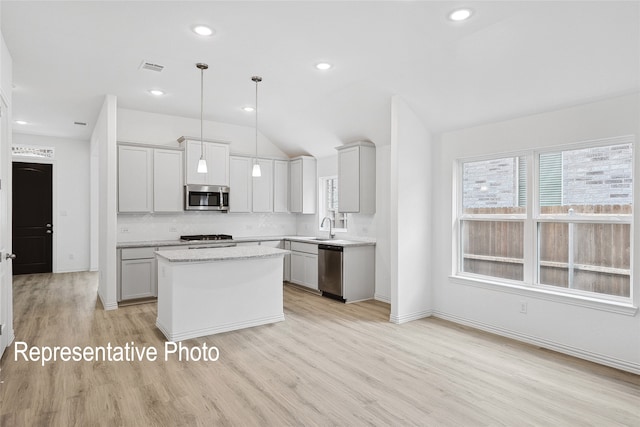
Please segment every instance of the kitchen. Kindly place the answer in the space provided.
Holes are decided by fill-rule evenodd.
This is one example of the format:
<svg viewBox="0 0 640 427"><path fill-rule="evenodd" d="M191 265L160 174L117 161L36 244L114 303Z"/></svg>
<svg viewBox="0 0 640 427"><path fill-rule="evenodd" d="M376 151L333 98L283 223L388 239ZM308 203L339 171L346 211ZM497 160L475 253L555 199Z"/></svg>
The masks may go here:
<svg viewBox="0 0 640 427"><path fill-rule="evenodd" d="M156 146L126 143L127 138L121 137L119 143L119 205L118 225L121 240L118 244L118 302L157 296L157 270L154 252L161 258L164 250L180 249L180 244L187 243L189 248L240 245L270 245L292 250L284 264L283 279L322 292L323 278L335 270L341 282L331 295L347 302L372 299L375 293L375 261L374 240L355 240L333 239L332 219L324 222L329 228L323 239L296 237L293 216L287 212L290 206L301 214L317 216L317 159L306 156L289 160L262 158L262 176L251 178L249 167L254 160L249 156L228 155L235 147L231 144L178 137L176 141L177 150L168 150L169 146ZM333 160L347 190L349 178L356 179L356 193L344 200L362 200L354 206L347 205L354 215L373 216L375 208L375 146L367 141L342 146ZM272 218L278 216L290 224L288 228L252 230L252 217L257 213L270 216L261 224L274 225ZM221 155L208 161L208 181L201 180L196 171L197 159L205 148L210 151L217 150ZM318 250L319 242L344 254L344 264L341 259L325 272L322 255L326 250ZM154 227L152 241L145 241L138 225L127 222L136 215L147 226ZM246 228L229 233L228 217L237 214ZM156 226L155 219L173 224L161 232ZM195 206L202 200L215 200L217 206ZM199 217L207 225L191 225L191 216ZM215 184L215 192L206 194L196 191L202 188L212 189ZM173 202L158 208L157 198ZM278 165L284 166L283 173L276 175L273 168ZM342 286L342 265L348 281ZM173 163L158 161L168 154ZM341 177L340 170L351 174ZM308 235L321 232L313 229ZM285 201L278 206L278 199ZM267 181L267 186L258 186ZM191 237L183 233L196 234Z"/></svg>
<svg viewBox="0 0 640 427"><path fill-rule="evenodd" d="M638 85L637 4L631 2L480 2L468 22L451 22L448 2L370 2L363 11L355 2L257 2L252 4L224 2L181 8L177 2L162 2L152 19L141 18L146 30L141 32L128 17L146 17L147 9L132 1L129 15L109 2L79 3L77 16L66 17L73 23L48 18L62 12L51 5L2 1L3 35L14 62L13 81L2 52L2 98L14 97L11 145L54 148L54 274L94 271L99 302L93 315L98 319L119 319L123 310L144 313L145 324L158 334L148 304L125 305L154 297L159 252L182 252L181 236L226 235L240 248L272 245L289 252L280 273L297 301L307 295L317 310L302 323L290 326L302 338L277 344L294 352L315 347L306 327L320 336L323 311L338 320L326 330L352 324L375 324L370 337L381 331L392 358L369 339L367 349L378 361L402 360L393 337L421 326L452 321L451 335L470 327L627 371L639 373L638 332L638 281L624 300L596 301L460 275L458 225L468 218L458 218L460 162L504 153L525 154L570 144L640 135ZM360 304L341 304L317 295L318 250L331 231L322 224L321 194L328 180L341 176L337 148L364 141L374 142L375 209L346 215L346 231L337 231L334 240L363 242L374 251L372 290L363 298L384 314L349 323ZM228 213L184 211L184 173L165 167L154 177L155 166L187 157L190 145L215 144L227 155L228 183L230 202ZM215 7L217 12L198 16L222 16L229 25L208 39L193 35L191 15L196 8ZM278 330L288 332L286 321L216 336L231 348L238 335L264 345ZM121 153L131 147L143 153L144 162L125 172L143 172L147 179L119 189ZM297 161L304 167L313 164L309 189L292 209L291 194L307 185L283 177L282 171ZM87 105L76 99L69 81L82 81L81 75L92 75L103 84ZM17 123L18 115L36 111L67 111L50 123ZM260 187L249 174L255 157L266 171L271 167L274 186ZM119 192L144 190L145 206L125 212ZM55 81L61 89L49 100L31 98L38 81ZM242 109L255 104L253 74L261 73L259 131L252 113ZM205 74L205 120L200 119L201 86L197 61L205 61L212 67ZM343 347L357 353L337 351L356 373L361 350L344 340ZM173 212L156 209L154 201L169 199L171 185L181 200ZM450 361L473 357L474 343L442 356ZM123 268L146 279L132 281L141 288L122 288ZM305 370L297 366L286 383L305 388ZM400 380L397 387L413 408L421 406L408 395L421 396L422 387L403 392ZM0 319L11 314L11 295L1 294ZM127 84L122 90L111 81L116 69L126 70ZM66 67L39 68L50 51ZM165 84L167 75L176 83L165 95L152 95ZM432 362L430 349L420 348L414 358ZM631 251L631 265L640 265L640 250ZM145 64L167 66L163 73L143 68ZM102 28L101 22L116 23L123 31ZM634 156L633 175L638 178L640 156ZM426 338L423 329L412 337L415 343ZM2 159L7 161L9 148L4 137ZM330 61L334 66L321 71L315 65ZM14 335L9 323L0 339ZM321 387L308 393L322 401ZM573 8L578 3L583 11L576 20ZM261 22L259 16L271 16L278 22ZM270 348L268 355L275 361L279 352ZM625 222L638 221L637 209ZM234 360L242 362L242 344ZM285 185L290 201L283 207ZM25 34L24 28L34 28L35 34ZM193 49L169 49L183 44ZM300 310L290 317L300 321ZM632 245L640 244L635 232Z"/></svg>

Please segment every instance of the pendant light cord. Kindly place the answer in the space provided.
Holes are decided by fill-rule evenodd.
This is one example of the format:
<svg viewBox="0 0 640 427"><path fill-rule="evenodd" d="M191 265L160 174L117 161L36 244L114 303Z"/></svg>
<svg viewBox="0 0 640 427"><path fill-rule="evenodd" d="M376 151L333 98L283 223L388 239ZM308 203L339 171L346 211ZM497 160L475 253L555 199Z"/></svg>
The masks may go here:
<svg viewBox="0 0 640 427"><path fill-rule="evenodd" d="M204 68L201 68L201 102L200 121L201 147L201 159L204 158L203 145L203 76Z"/></svg>
<svg viewBox="0 0 640 427"><path fill-rule="evenodd" d="M255 100L256 98L255 105L255 148L256 160L257 162L258 152L258 82L261 80L255 79Z"/></svg>

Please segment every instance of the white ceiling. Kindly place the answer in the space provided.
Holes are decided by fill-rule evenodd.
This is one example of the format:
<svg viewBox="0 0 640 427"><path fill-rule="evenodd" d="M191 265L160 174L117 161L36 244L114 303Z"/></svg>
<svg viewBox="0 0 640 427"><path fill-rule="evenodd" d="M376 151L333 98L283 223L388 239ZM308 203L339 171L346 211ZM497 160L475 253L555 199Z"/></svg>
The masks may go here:
<svg viewBox="0 0 640 427"><path fill-rule="evenodd" d="M13 117L31 123L14 131L84 139L89 139L105 94L116 94L119 107L199 119L200 75L195 62L207 62L210 67L205 73L205 119L253 127L254 114L242 112L241 107L254 104L255 88L250 76L258 74L264 79L260 86L260 131L289 155L308 154L320 157L333 154L335 146L361 138L385 145L390 140L390 96L400 94L432 132L440 132L640 91L640 1L534 1L476 1L298 2L136 1L1 1L1 29L14 61ZM470 5L476 13L468 22L456 23L447 20L448 12L461 5ZM194 24L207 24L216 30L214 37L200 38L190 31ZM138 69L143 60L166 66L162 73ZM335 67L324 73L313 68L318 61L330 61ZM146 92L158 87L168 94L157 99ZM72 124L75 120L89 123L85 128Z"/></svg>

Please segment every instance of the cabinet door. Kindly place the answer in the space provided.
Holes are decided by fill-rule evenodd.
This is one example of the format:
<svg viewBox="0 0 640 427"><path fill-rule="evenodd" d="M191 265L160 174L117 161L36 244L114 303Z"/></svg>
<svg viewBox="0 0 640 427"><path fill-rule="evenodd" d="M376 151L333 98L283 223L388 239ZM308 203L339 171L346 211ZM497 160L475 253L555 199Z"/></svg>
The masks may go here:
<svg viewBox="0 0 640 427"><path fill-rule="evenodd" d="M201 154L201 145L200 141L190 140L186 140L186 149L185 174L187 184L206 185L229 185L229 145L221 143L204 142L203 146L204 157L207 163L207 174L197 173L197 167Z"/></svg>
<svg viewBox="0 0 640 427"><path fill-rule="evenodd" d="M273 212L273 160L257 159L261 169L261 177L252 177L252 211L261 213L266 212Z"/></svg>
<svg viewBox="0 0 640 427"><path fill-rule="evenodd" d="M244 157L230 157L230 185L229 206L230 212L251 212L251 178L250 174L251 166L251 159Z"/></svg>
<svg viewBox="0 0 640 427"><path fill-rule="evenodd" d="M340 212L360 212L360 147L353 147L338 151L338 175L339 179L338 204Z"/></svg>
<svg viewBox="0 0 640 427"><path fill-rule="evenodd" d="M305 258L303 254L292 251L290 259L290 281L297 284L304 285L305 283Z"/></svg>
<svg viewBox="0 0 640 427"><path fill-rule="evenodd" d="M273 188L274 192L273 203L274 203L273 210L274 212L285 213L289 212L289 161L274 160L274 174L274 183Z"/></svg>
<svg viewBox="0 0 640 427"><path fill-rule="evenodd" d="M229 186L229 146L226 144L207 142L209 143L205 143L205 156L207 161L208 171L206 179L208 185L220 185Z"/></svg>
<svg viewBox="0 0 640 427"><path fill-rule="evenodd" d="M150 148L123 145L118 147L118 212L151 212L152 208L153 176L153 164L152 149Z"/></svg>
<svg viewBox="0 0 640 427"><path fill-rule="evenodd" d="M317 255L310 255L306 254L308 255L304 255L304 263L305 285L313 289L318 290L318 266Z"/></svg>
<svg viewBox="0 0 640 427"><path fill-rule="evenodd" d="M121 263L121 299L124 300L147 297L157 296L157 287L155 274L155 259L138 259L134 260L123 260Z"/></svg>
<svg viewBox="0 0 640 427"><path fill-rule="evenodd" d="M182 151L172 150L154 149L154 157L153 202L154 212L179 212L183 211L184 188L183 187L183 155Z"/></svg>
<svg viewBox="0 0 640 427"><path fill-rule="evenodd" d="M201 145L199 141L186 140L186 147L185 174L186 184L206 185L207 181L207 174L197 173L197 167L201 154ZM207 163L208 168L211 166Z"/></svg>
<svg viewBox="0 0 640 427"><path fill-rule="evenodd" d="M289 253L284 256L283 275L283 280L286 281L291 281L291 254ZM291 246L289 241L284 241L283 246L285 250L290 250Z"/></svg>
<svg viewBox="0 0 640 427"><path fill-rule="evenodd" d="M298 159L290 162L290 211L293 213L302 213L302 159Z"/></svg>

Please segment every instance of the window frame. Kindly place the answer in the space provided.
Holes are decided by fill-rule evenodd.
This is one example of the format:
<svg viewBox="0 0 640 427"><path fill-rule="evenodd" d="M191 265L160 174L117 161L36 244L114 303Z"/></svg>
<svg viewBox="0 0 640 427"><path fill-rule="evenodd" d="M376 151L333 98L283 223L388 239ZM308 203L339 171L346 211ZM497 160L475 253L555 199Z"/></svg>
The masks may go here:
<svg viewBox="0 0 640 427"><path fill-rule="evenodd" d="M452 278L459 283L492 288L499 287L506 291L516 289L573 302L580 301L590 307L600 308L610 306L604 310L619 312L626 314L634 314L638 310L633 304L637 297L634 287L634 226L635 206L630 214L617 215L613 214L590 215L586 214L562 215L541 213L539 203L539 163L541 154L625 144L631 144L632 149L631 182L632 206L634 205L634 195L636 171L635 165L636 149L634 135L620 136L533 149L509 152L502 152L478 156L459 158L454 161L453 198L453 211ZM559 287L559 286L541 284L539 278L540 247L539 224L545 222L600 224L629 224L631 236L630 243L630 295L626 297ZM464 189L464 163L499 159L513 157L526 160L526 214L466 214L463 207ZM523 281L506 279L463 271L463 225L464 221L524 221L523 261Z"/></svg>
<svg viewBox="0 0 640 427"><path fill-rule="evenodd" d="M326 181L333 179L338 179L338 175L330 175L326 176L322 176L318 177L318 231L329 231L329 227L327 226L322 227L322 221L324 217L323 213L327 211L326 206ZM348 232L348 227L349 222L348 218L347 213L340 213L338 210L338 213L344 215L344 222L347 226L347 227L337 228L333 227L333 232ZM338 180L338 192L340 191L339 182Z"/></svg>

